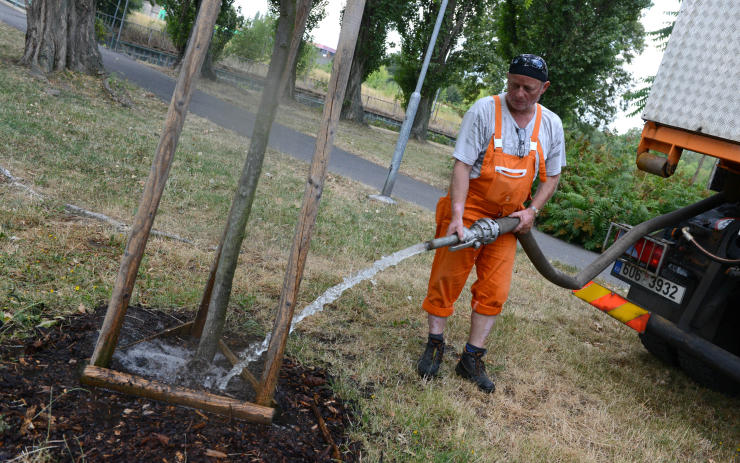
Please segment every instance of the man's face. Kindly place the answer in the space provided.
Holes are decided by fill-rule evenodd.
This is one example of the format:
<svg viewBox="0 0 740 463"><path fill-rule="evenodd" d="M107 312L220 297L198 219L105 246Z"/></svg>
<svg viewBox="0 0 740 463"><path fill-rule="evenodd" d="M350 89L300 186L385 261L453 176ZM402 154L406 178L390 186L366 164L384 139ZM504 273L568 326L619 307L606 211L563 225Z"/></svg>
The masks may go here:
<svg viewBox="0 0 740 463"><path fill-rule="evenodd" d="M550 85L550 81L544 82L532 77L518 74L507 74L507 91L506 100L510 108L515 111L527 111L535 104Z"/></svg>

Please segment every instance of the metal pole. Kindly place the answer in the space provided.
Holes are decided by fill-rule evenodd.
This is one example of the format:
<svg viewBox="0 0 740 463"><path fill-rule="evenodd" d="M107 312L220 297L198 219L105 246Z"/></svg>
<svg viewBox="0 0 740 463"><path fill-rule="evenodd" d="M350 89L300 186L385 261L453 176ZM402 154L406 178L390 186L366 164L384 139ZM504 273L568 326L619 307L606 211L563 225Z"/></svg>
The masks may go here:
<svg viewBox="0 0 740 463"><path fill-rule="evenodd" d="M116 17L117 19L117 14L120 7L121 0L118 0L118 2L114 13L113 20L111 24L111 36L109 42L109 48L111 48L112 50L113 42L114 32Z"/></svg>
<svg viewBox="0 0 740 463"><path fill-rule="evenodd" d="M413 123L419 103L421 97L420 93L425 77L426 73L441 25L447 5L448 0L442 0L442 2L437 18L418 80L415 91L413 92L408 105L405 118L403 122L387 178L380 195L389 199L391 194L404 152L409 138L411 127Z"/></svg>
<svg viewBox="0 0 740 463"><path fill-rule="evenodd" d="M121 31L123 27L128 6L130 0L126 0L125 6L122 15L121 21L118 32L116 40L115 47L117 50L120 40Z"/></svg>

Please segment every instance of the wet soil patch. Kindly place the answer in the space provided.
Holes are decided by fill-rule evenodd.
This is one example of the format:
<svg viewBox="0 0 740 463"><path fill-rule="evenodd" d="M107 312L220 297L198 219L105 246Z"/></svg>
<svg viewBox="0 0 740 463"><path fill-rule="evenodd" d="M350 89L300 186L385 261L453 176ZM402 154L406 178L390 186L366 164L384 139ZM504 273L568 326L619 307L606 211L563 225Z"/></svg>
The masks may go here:
<svg viewBox="0 0 740 463"><path fill-rule="evenodd" d="M338 454L320 429L324 424L343 461L357 461L361 448L359 444L348 440L347 429L352 419L350 407L334 394L330 386L331 379L324 368L302 365L289 358L284 359L275 396L278 411L272 425L252 424L209 413L96 388L86 388L80 385L79 375L92 351L104 313L100 309L93 313L71 317L48 329L39 329L36 336L20 345L0 344L0 461L10 460L24 453L48 453L54 461L169 462L230 461L247 462L298 462L333 461ZM135 323L153 333L177 324L177 315L133 306L129 309L119 345L123 346L134 340L126 326Z"/></svg>

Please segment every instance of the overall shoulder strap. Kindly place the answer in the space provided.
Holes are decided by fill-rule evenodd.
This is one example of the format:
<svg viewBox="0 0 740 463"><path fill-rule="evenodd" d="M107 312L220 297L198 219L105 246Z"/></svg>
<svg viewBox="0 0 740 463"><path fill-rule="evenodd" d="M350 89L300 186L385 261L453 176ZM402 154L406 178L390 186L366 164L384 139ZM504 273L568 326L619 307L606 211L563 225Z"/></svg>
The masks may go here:
<svg viewBox="0 0 740 463"><path fill-rule="evenodd" d="M501 100L499 95L494 95L493 97L495 109L495 124L493 140L495 149L503 149L502 130L502 117Z"/></svg>
<svg viewBox="0 0 740 463"><path fill-rule="evenodd" d="M545 161L543 151L538 141L542 115L542 108L540 104L536 104L536 113L535 122L530 143L530 154L535 155L539 155L539 175L541 183L547 181Z"/></svg>

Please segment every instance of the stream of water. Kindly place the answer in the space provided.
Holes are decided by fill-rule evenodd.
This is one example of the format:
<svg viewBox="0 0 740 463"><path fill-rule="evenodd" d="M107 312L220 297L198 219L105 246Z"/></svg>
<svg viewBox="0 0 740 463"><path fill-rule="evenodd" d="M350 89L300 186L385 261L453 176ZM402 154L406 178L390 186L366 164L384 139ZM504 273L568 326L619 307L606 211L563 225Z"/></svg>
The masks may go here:
<svg viewBox="0 0 740 463"><path fill-rule="evenodd" d="M374 262L372 266L362 270L355 274L345 278L342 282L329 288L319 297L293 317L290 329L291 333L297 324L306 318L322 310L325 305L334 301L343 294L343 292L361 282L370 279L379 272L397 264L408 258L426 251L425 243L419 243L386 256ZM222 378L217 382L219 389L225 390L230 380L241 373L243 369L266 351L269 345L271 334L268 334L262 342L251 345L239 355L240 361Z"/></svg>

